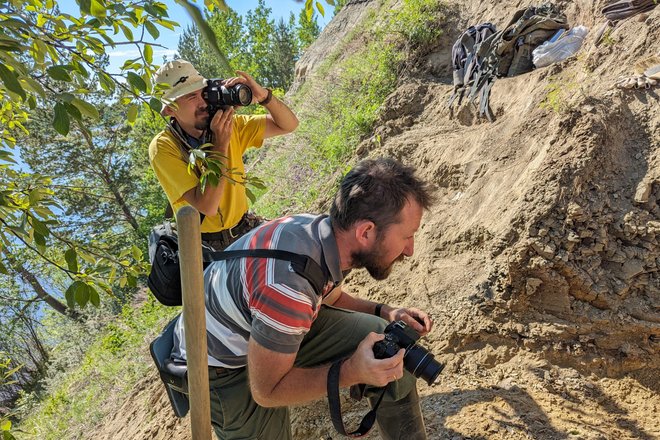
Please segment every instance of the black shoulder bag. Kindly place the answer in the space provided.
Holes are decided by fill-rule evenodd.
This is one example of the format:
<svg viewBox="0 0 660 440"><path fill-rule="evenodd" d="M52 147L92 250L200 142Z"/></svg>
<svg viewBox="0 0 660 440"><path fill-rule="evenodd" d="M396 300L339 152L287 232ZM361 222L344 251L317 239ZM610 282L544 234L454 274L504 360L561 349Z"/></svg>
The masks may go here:
<svg viewBox="0 0 660 440"><path fill-rule="evenodd" d="M178 248L178 238L170 223L166 222L152 229L149 238L149 255L152 265L147 281L149 288L157 300L167 306L177 306L182 305L181 281ZM229 259L246 257L269 258L290 261L294 271L310 282L317 294L321 294L328 278L319 264L309 256L281 250L267 249L238 250L217 252L207 244L202 243L202 256L205 269L211 262Z"/></svg>

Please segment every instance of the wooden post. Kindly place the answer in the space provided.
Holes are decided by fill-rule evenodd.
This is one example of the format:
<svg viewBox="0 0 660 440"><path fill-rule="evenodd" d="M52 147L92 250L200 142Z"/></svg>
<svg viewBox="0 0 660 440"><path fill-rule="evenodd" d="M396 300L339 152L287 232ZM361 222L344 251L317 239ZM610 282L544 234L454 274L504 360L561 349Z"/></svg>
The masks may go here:
<svg viewBox="0 0 660 440"><path fill-rule="evenodd" d="M191 206L183 206L176 214L182 289L183 314L188 372L188 386L189 394L192 440L211 440L210 397L209 387L205 300L203 281L203 271L201 247L200 218L199 212Z"/></svg>

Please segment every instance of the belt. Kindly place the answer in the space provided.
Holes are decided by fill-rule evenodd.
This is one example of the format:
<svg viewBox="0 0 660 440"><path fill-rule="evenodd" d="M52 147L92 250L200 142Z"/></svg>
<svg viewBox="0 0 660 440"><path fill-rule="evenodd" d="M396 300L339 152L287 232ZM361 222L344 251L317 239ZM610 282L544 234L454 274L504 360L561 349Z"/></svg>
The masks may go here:
<svg viewBox="0 0 660 440"><path fill-rule="evenodd" d="M250 228L248 217L248 213L245 213L242 217L237 224L230 228L221 230L217 232L202 233L202 240L206 241L225 240L234 239L242 235L246 230Z"/></svg>

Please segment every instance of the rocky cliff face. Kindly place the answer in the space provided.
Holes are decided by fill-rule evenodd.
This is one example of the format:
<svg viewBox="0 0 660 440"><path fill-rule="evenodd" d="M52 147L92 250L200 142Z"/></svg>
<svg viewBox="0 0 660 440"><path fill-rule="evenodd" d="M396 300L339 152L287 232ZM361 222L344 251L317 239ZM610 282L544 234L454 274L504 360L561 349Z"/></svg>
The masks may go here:
<svg viewBox="0 0 660 440"><path fill-rule="evenodd" d="M465 316L446 322L451 351L460 351L461 344L495 333L506 346L512 342L558 362L601 374L615 375L658 365L660 358L660 276L658 272L660 217L660 112L657 90L624 91L611 87L618 77L632 74L635 63L660 51L660 10L625 21L598 47L594 37L603 20L599 12L605 2L555 2L566 13L571 26L584 25L592 30L580 53L567 61L514 78L499 79L493 87L491 105L497 117L494 124L478 118L474 106L467 104L451 111L445 105L451 90L450 48L453 41L468 25L489 21L503 27L516 10L531 2L463 2L447 2L445 33L399 80L399 85L386 102L375 130L380 146L367 139L357 150L359 156L392 155L417 166L421 174L439 186L440 202L426 217L416 255L391 284L411 286L412 292L378 299L407 302L420 296L434 309L447 297L447 307ZM320 80L313 75L318 62L370 8L382 7L379 1L349 3L298 63L296 83ZM470 281L455 287L450 280L466 272ZM357 276L356 281L375 291L381 287ZM460 297L466 301L459 306L453 302ZM450 275L437 268L452 268Z"/></svg>
<svg viewBox="0 0 660 440"><path fill-rule="evenodd" d="M549 413L562 399L547 401L528 391L534 389L567 394L566 381L571 382L582 408L590 407L595 388L604 395L631 394L630 417L645 419L644 412L659 406L660 376L660 235L660 98L657 89L623 91L612 87L618 77L632 75L636 62L660 52L660 8L622 23L597 47L594 36L604 21L600 12L606 1L555 1L566 14L571 26L586 25L591 31L581 51L566 61L518 77L496 80L490 102L497 119L492 123L479 118L475 107L467 103L451 111L445 106L452 89L450 53L452 43L466 26L488 21L504 27L517 9L534 4L528 1L486 2L482 1L446 2L444 34L407 68L384 105L372 138L364 140L356 150L356 158L389 155L415 165L420 173L438 186L439 203L425 216L414 257L402 264L386 284L371 281L365 274L352 274L347 286L373 300L424 307L436 316L436 330L428 337L430 346L448 365L445 389L473 389L482 405L493 397L483 387L524 388L528 390L506 404L513 407L529 398L544 409L539 414ZM469 433L480 438L517 438L470 426L470 416L457 414L452 406L476 405L472 396L455 399L434 387L428 390L430 419L439 426L434 438L462 438ZM325 33L298 64L299 82L315 81L313 62L329 44ZM584 438L645 438L656 431L617 428L611 424L600 437L593 430ZM376 1L351 4L356 17L367 8L383 6ZM597 420L612 417L598 402L589 409ZM556 438L562 429L552 432L533 431L532 438ZM349 18L348 9L335 18L337 27ZM457 417L459 429L449 430L447 417Z"/></svg>

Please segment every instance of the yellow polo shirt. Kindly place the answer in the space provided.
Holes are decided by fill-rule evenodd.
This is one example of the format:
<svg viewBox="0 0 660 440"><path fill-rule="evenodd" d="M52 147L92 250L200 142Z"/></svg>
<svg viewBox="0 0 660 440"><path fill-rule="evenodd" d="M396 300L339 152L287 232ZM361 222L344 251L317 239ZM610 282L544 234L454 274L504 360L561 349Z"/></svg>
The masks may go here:
<svg viewBox="0 0 660 440"><path fill-rule="evenodd" d="M178 141L169 130L164 130L155 137L149 146L149 161L175 213L181 207L188 204L182 197L184 193L196 187L199 183L199 178L193 173L188 173L187 162L183 159L178 145ZM232 133L229 145L228 156L228 168L238 174L232 174L233 179L242 183L244 172L243 153L250 147L261 147L263 143L266 121L266 115L234 115ZM201 232L215 232L232 227L237 224L249 207L244 185L238 183L234 184L227 182L222 193L219 205L219 214L212 216L206 216L201 226Z"/></svg>

